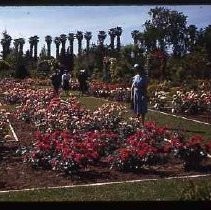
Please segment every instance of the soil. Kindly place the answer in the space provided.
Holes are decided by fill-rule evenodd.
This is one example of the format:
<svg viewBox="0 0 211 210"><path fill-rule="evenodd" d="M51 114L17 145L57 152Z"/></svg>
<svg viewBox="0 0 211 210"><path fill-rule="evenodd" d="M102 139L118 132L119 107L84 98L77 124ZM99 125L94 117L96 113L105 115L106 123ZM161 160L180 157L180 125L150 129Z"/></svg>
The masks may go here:
<svg viewBox="0 0 211 210"><path fill-rule="evenodd" d="M174 176L201 174L211 173L211 159L203 163L201 168L196 171L185 171L182 163L174 161L170 163L143 169L138 172L121 172L113 169L109 169L109 167L105 167L105 163L102 163L95 166L90 166L90 167L80 171L77 175L74 176L66 175L63 173L50 170L37 169L33 169L29 164L23 162L22 157L16 155L16 151L19 145L26 146L31 144L33 140L33 135L34 129L32 125L28 124L16 119L11 119L11 123L14 128L17 135L19 139L19 142L8 142L1 146L0 147L0 190L12 190L28 188L46 187L70 185L83 184L104 182L119 181L140 179L159 178Z"/></svg>

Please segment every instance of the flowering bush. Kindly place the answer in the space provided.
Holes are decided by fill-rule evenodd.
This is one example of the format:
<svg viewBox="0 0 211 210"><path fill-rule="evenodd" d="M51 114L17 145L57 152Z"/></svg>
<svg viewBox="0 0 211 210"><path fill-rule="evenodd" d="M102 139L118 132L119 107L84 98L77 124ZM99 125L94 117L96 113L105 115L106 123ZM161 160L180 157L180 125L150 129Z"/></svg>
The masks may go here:
<svg viewBox="0 0 211 210"><path fill-rule="evenodd" d="M179 157L179 158L183 160L184 162L185 169L189 170L190 169L198 169L200 165L201 161L207 157L207 152L206 147L208 146L202 144L204 140L201 136L192 136L188 141L184 143L183 147L181 147L177 154Z"/></svg>
<svg viewBox="0 0 211 210"><path fill-rule="evenodd" d="M94 96L97 97L109 98L111 100L117 101L121 101L128 102L130 99L130 88L128 85L116 84L112 84L99 82L93 81L95 82L90 83L90 88L89 93Z"/></svg>
<svg viewBox="0 0 211 210"><path fill-rule="evenodd" d="M170 151L165 151L166 138L172 137L172 133L168 131L165 127L157 127L154 122L147 122L144 130L136 131L133 135L128 136L124 144L111 155L107 159L112 168L116 168L120 170L138 170L144 166L148 166L161 163L167 160L166 154Z"/></svg>
<svg viewBox="0 0 211 210"><path fill-rule="evenodd" d="M6 134L8 134L9 130L9 128L7 120L7 113L5 109L0 109L0 143L4 143L5 138L4 140Z"/></svg>
<svg viewBox="0 0 211 210"><path fill-rule="evenodd" d="M144 129L139 128L141 124L137 118L130 118L124 121L123 113L127 111L126 107L115 102L105 104L93 112L82 107L77 99L71 95L66 101L54 96L53 91L49 89L39 89L33 87L33 83L25 84L19 83L15 85L8 80L4 86L8 87L5 102L12 103L21 103L13 116L30 123L36 127L38 131L35 136L35 143L29 148L25 154L25 161L29 162L33 167L57 170L70 174L76 173L80 170L97 163L106 160L110 167L125 171L132 170L138 170L143 167L149 167L156 164L162 164L175 158L181 161L185 164L186 169L193 168L193 163L199 165L203 159L207 157L210 152L211 148L210 144L203 144L201 137L195 136L188 140L177 132L174 132L165 127L159 127L153 122L147 122ZM93 83L90 93L100 97L104 96L116 100L127 100L127 95L130 91L124 87L119 87L111 84ZM1 87L4 92L7 90ZM99 90L107 90L101 92Z"/></svg>
<svg viewBox="0 0 211 210"><path fill-rule="evenodd" d="M155 91L154 96L151 97L150 104L152 104L153 108L155 108L157 110L163 110L168 106L168 102L169 92L161 91Z"/></svg>
<svg viewBox="0 0 211 210"><path fill-rule="evenodd" d="M27 153L26 152L25 160L31 163L33 167L63 171L68 174L77 173L80 168L86 167L90 164L94 164L99 161L101 157L111 153L115 149L118 147L118 140L117 135L109 131L100 132L98 131L88 132L81 134L74 134L67 131L56 131L52 133L47 133L43 134L39 132L36 133L35 138L35 143Z"/></svg>
<svg viewBox="0 0 211 210"><path fill-rule="evenodd" d="M204 112L211 112L211 91L195 91L191 90L186 92L178 91L177 92L173 97L172 103L174 112L177 113L196 114L198 114Z"/></svg>

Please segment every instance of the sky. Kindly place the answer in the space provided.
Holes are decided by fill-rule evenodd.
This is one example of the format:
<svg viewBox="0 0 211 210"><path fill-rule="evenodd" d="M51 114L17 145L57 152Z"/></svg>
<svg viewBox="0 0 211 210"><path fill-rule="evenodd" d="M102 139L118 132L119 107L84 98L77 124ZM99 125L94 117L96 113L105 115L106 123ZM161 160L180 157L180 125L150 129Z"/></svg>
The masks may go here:
<svg viewBox="0 0 211 210"><path fill-rule="evenodd" d="M97 43L97 35L99 31L103 30L107 32L111 28L119 26L123 29L121 40L122 45L134 43L130 33L134 30L144 31L143 25L145 21L151 19L148 13L151 8L155 8L157 5L147 5L141 6L132 5L126 6L5 6L0 7L0 40L2 37L2 33L5 29L13 39L22 37L25 38L26 43L24 46L24 53L29 47L28 40L30 36L38 35L39 39L38 48L38 54L45 43L45 36L50 34L53 38L62 34L75 33L78 31L86 32L87 31L92 31L92 36L91 43ZM199 28L204 28L210 24L211 24L211 5L159 5L169 9L181 12L187 17L187 25L194 24ZM74 42L74 52L77 53L77 39ZM52 55L55 55L55 44L52 42ZM105 44L111 43L108 34L105 40ZM85 40L83 40L82 45L85 49ZM2 46L0 46L0 51L2 50Z"/></svg>

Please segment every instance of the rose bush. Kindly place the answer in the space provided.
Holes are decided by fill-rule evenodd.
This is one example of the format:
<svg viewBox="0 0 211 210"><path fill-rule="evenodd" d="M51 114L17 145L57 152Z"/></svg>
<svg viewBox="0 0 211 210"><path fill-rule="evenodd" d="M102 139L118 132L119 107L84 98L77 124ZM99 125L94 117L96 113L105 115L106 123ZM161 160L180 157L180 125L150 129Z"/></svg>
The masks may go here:
<svg viewBox="0 0 211 210"><path fill-rule="evenodd" d="M202 137L196 136L188 139L176 132L171 130L166 127L159 127L153 122L147 122L144 129L140 128L141 123L135 118L123 119L123 113L127 111L126 107L115 102L111 103L105 104L94 111L91 111L82 107L76 97L70 95L68 99L64 100L54 96L52 89L42 89L34 88L32 84L13 84L9 81L5 84L9 96L18 96L19 106L13 116L23 120L35 126L37 130L33 145L25 150L25 161L30 163L33 167L40 168L44 168L62 171L69 174L77 173L79 170L104 161L112 168L125 171L132 170L138 170L144 167L149 167L153 165L165 163L175 158L184 163L186 169L190 168L195 169L189 162L193 159L195 164L200 165L201 161L206 158L210 152L211 144L205 144L199 139ZM107 92L99 92L101 86L96 86L101 84L95 84L92 92L100 97L104 96L114 98L112 95L112 90L117 90L114 95L122 95L120 100L126 100L124 87L106 85Z"/></svg>

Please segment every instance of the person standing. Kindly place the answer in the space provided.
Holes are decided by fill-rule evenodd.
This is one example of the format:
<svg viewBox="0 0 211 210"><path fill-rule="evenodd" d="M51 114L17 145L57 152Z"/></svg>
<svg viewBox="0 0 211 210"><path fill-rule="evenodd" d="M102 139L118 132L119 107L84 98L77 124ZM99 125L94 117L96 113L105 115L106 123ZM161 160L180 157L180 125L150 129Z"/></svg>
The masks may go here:
<svg viewBox="0 0 211 210"><path fill-rule="evenodd" d="M85 69L82 70L81 69L78 76L79 88L81 92L81 95L85 94L88 90L88 85L87 83L88 75Z"/></svg>
<svg viewBox="0 0 211 210"><path fill-rule="evenodd" d="M71 77L67 70L64 70L64 72L62 76L62 79L61 84L62 88L66 93L67 94L70 88L70 81Z"/></svg>
<svg viewBox="0 0 211 210"><path fill-rule="evenodd" d="M61 76L60 71L61 70L57 69L55 71L50 77L54 90L54 94L55 96L59 96L59 89L61 86Z"/></svg>
<svg viewBox="0 0 211 210"><path fill-rule="evenodd" d="M147 112L147 106L148 100L147 93L148 79L145 73L143 68L138 64L135 64L134 67L135 75L133 78L131 89L131 99L133 102L133 110L136 115L136 117L140 118L141 116L141 120L142 126L144 126L145 120L145 116Z"/></svg>

